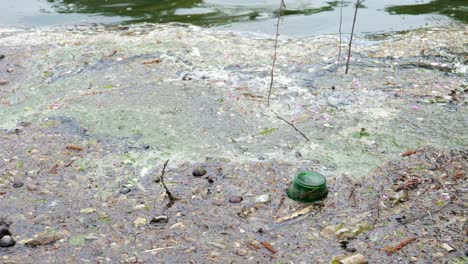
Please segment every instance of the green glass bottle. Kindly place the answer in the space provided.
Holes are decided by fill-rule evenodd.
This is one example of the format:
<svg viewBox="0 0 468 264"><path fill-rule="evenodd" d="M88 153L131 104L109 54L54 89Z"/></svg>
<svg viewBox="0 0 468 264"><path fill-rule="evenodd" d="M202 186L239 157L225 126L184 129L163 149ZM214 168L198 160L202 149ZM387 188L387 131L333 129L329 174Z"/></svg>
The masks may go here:
<svg viewBox="0 0 468 264"><path fill-rule="evenodd" d="M328 193L328 190L326 186L326 180L324 176L316 172L306 171L299 172L294 178L293 182L287 191L287 196L291 199L299 202L308 203L314 202L322 199L326 197Z"/></svg>

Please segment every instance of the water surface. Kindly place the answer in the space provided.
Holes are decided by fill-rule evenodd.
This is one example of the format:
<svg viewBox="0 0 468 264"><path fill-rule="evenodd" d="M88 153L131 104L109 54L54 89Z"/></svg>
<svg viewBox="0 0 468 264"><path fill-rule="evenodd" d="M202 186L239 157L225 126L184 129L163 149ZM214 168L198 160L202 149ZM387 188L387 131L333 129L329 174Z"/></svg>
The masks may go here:
<svg viewBox="0 0 468 264"><path fill-rule="evenodd" d="M4 10L0 19L0 25L19 26L43 26L86 22L109 23L139 23L143 22L158 23L176 22L189 23L202 26L227 28L243 31L251 31L270 34L274 33L280 0L177 0L173 1L161 0L157 1L149 0L108 0L104 1L88 0L18 0L16 1L0 1L0 10ZM436 0L432 1L398 0L383 0L381 1L361 1L357 24L357 32L377 32L397 30L402 30L454 21L468 22L468 5L466 1L458 0ZM341 1L323 1L287 0L284 20L281 32L285 35L298 37L324 34L337 33L339 22ZM343 18L344 24L343 31L348 33L354 12L354 1L343 1Z"/></svg>

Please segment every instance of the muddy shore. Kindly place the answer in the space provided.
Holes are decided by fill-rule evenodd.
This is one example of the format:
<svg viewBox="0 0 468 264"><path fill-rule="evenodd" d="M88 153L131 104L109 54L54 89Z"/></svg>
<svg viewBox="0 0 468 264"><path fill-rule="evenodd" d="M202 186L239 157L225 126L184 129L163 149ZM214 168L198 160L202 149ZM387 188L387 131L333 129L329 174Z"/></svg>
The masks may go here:
<svg viewBox="0 0 468 264"><path fill-rule="evenodd" d="M457 26L357 37L348 76L337 63L338 38L334 36L280 40L271 107L266 106L273 40L253 35L214 31L183 25L125 27L81 26L40 30L0 29L0 211L1 225L16 242L12 247L0 247L0 263L325 263L361 253L369 263L464 263L466 259L466 173L468 167L466 91L467 26ZM293 176L300 170L315 170L326 176L330 194L324 201L311 205L294 203L283 196ZM177 200L171 205L158 179L166 159L165 182ZM201 165L208 173L194 178L192 170ZM283 120L292 124L306 136L307 140ZM232 196L241 197L240 202L232 203Z"/></svg>

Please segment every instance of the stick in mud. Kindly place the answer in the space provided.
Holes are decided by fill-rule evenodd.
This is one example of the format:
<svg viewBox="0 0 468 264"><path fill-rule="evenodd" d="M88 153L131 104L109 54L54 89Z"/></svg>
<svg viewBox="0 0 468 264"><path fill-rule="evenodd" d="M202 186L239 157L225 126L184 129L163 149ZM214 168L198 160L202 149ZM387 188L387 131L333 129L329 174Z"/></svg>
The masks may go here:
<svg viewBox="0 0 468 264"><path fill-rule="evenodd" d="M406 239L399 243L395 246L388 246L382 249L386 252L386 254L389 256L398 251L404 247L417 239L417 237L414 237Z"/></svg>
<svg viewBox="0 0 468 264"><path fill-rule="evenodd" d="M276 26L276 31L274 48L273 61L272 60L271 76L269 90L267 100L267 104L269 107L270 103L270 98L273 84L274 80L274 70L276 61L277 47L279 32L279 27L280 21L282 18L284 14L284 8L286 8L286 6L284 2L284 0L281 0L278 18Z"/></svg>
<svg viewBox="0 0 468 264"><path fill-rule="evenodd" d="M345 75L346 74L348 73L349 66L349 62L351 55L351 51L352 41L354 33L354 31L356 20L358 8L360 0L357 0L356 3L354 16L353 21L351 34L350 39L348 46L349 46L348 55L346 65Z"/></svg>
<svg viewBox="0 0 468 264"><path fill-rule="evenodd" d="M340 10L340 14L339 31L339 48L337 64L337 68L335 74L337 73L340 66L341 57L342 47L342 27L343 9L343 4L344 0L341 0Z"/></svg>
<svg viewBox="0 0 468 264"><path fill-rule="evenodd" d="M278 119L282 120L283 121L292 127L300 134L308 141L310 141L308 137L298 129L291 123L280 116L275 112L274 112Z"/></svg>
<svg viewBox="0 0 468 264"><path fill-rule="evenodd" d="M176 199L169 190L164 181L164 176L167 165L169 161L168 159L164 164L163 167L160 178L160 181L167 194L170 201L169 202L167 206L167 207L171 207L174 203L176 200Z"/></svg>

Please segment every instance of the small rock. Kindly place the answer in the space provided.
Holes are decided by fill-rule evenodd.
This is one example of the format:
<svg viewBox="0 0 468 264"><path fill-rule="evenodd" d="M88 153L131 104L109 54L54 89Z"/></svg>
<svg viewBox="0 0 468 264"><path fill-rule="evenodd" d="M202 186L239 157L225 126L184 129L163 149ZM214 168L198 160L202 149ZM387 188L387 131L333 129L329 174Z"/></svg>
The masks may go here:
<svg viewBox="0 0 468 264"><path fill-rule="evenodd" d="M343 259L338 263L342 264L366 264L367 262L364 256L360 254L357 254Z"/></svg>
<svg viewBox="0 0 468 264"><path fill-rule="evenodd" d="M14 181L12 186L15 188L19 188L23 186L24 185L23 182L18 181Z"/></svg>
<svg viewBox="0 0 468 264"><path fill-rule="evenodd" d="M26 187L27 190L30 191L37 191L39 188L39 186L35 184L27 184Z"/></svg>
<svg viewBox="0 0 468 264"><path fill-rule="evenodd" d="M123 187L118 191L122 194L126 194L130 192L131 191L128 187L125 186Z"/></svg>
<svg viewBox="0 0 468 264"><path fill-rule="evenodd" d="M6 57L5 56L4 54L0 54L0 60L2 60Z"/></svg>
<svg viewBox="0 0 468 264"><path fill-rule="evenodd" d="M168 223L168 217L164 215L160 215L160 216L153 217L150 221L150 224L155 224Z"/></svg>
<svg viewBox="0 0 468 264"><path fill-rule="evenodd" d="M15 245L16 243L16 241L9 235L5 235L7 236L3 236L0 240L0 247L11 247Z"/></svg>
<svg viewBox="0 0 468 264"><path fill-rule="evenodd" d="M206 169L205 169L202 167L198 167L194 169L192 173L192 175L196 177L200 177L206 174L207 173Z"/></svg>
<svg viewBox="0 0 468 264"><path fill-rule="evenodd" d="M242 202L243 198L240 196L232 196L229 198L229 202L232 203L238 203Z"/></svg>
<svg viewBox="0 0 468 264"><path fill-rule="evenodd" d="M255 202L258 203L267 203L271 201L271 198L269 194L266 194L256 197Z"/></svg>
<svg viewBox="0 0 468 264"><path fill-rule="evenodd" d="M146 219L142 217L138 217L133 223L136 228L143 226L147 224L147 220Z"/></svg>
<svg viewBox="0 0 468 264"><path fill-rule="evenodd" d="M350 247L345 249L348 253L349 252L353 253L357 251L356 250L354 247Z"/></svg>
<svg viewBox="0 0 468 264"><path fill-rule="evenodd" d="M6 79L0 79L0 85L4 85L8 84L9 81Z"/></svg>
<svg viewBox="0 0 468 264"><path fill-rule="evenodd" d="M440 246L448 252L450 252L457 251L455 249L446 243L442 243Z"/></svg>

